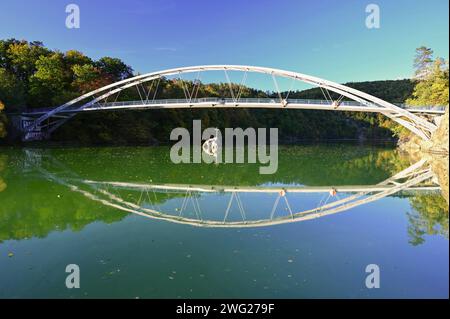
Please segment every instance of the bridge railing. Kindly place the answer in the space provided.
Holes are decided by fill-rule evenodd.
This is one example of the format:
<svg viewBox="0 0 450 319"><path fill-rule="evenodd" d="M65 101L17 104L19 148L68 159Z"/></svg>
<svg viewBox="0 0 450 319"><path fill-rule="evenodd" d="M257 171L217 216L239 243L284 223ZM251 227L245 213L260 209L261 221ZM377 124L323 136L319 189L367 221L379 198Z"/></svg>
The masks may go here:
<svg viewBox="0 0 450 319"><path fill-rule="evenodd" d="M187 104L206 103L229 104L239 103L240 104L256 104L260 103L269 104L280 104L279 98L242 98L236 99L228 98L206 97L207 98L179 99L169 99L147 100L127 101L95 104L95 106L111 107L120 106L145 105L175 104ZM293 104L320 105L330 105L333 103L329 100L303 99L287 99L286 102ZM446 106L411 106L406 104L394 103L394 105L406 109L411 109L434 110L445 111ZM338 105L351 106L358 106L360 107L367 106L367 104L363 104L356 101L341 101Z"/></svg>
<svg viewBox="0 0 450 319"><path fill-rule="evenodd" d="M206 97L205 98L179 99L165 99L126 101L120 101L103 103L99 102L92 105L87 109L96 109L132 106L144 106L176 104L212 104L210 103L219 104L269 104L280 105L281 103L280 98L242 98L236 99L228 98ZM285 101L289 104L320 105L330 105L333 103L329 100L303 99L288 99ZM444 106L411 106L404 104L393 103L397 106L405 109L419 111L419 110L440 111L445 111L446 107ZM53 108L40 108L26 111L22 114L39 114L49 112ZM355 101L342 101L338 104L344 106L353 106L362 107L369 106ZM72 112L77 110L68 109L64 112ZM376 107L376 104L371 106Z"/></svg>
<svg viewBox="0 0 450 319"><path fill-rule="evenodd" d="M441 111L445 111L447 107L447 106L428 105L414 106L409 105L405 104L395 103L393 104L397 106L406 109L415 109L426 110Z"/></svg>
<svg viewBox="0 0 450 319"><path fill-rule="evenodd" d="M171 99L149 100L125 101L93 104L97 107L113 107L122 106L145 105L177 104L199 104L203 103L208 104L212 103L223 104L280 104L280 98L241 98L237 99L227 98L214 98L207 97L209 98L181 99ZM300 99L288 99L287 102L293 104L324 105L330 105L332 102L328 100ZM339 105L356 106L365 106L364 104L354 101L341 101Z"/></svg>

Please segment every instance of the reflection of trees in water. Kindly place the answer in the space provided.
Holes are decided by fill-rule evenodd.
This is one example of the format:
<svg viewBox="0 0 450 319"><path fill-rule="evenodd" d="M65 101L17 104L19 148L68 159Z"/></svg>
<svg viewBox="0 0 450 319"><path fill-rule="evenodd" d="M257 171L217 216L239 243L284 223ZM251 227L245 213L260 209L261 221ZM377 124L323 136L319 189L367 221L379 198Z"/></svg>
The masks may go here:
<svg viewBox="0 0 450 319"><path fill-rule="evenodd" d="M408 232L410 236L410 242L414 245L423 244L425 235L441 235L449 239L449 217L448 194L448 175L449 177L448 157L431 156L429 160L432 169L441 187L441 193L431 194L426 195L422 194L416 196L410 199L411 205L414 211L408 215L410 225L408 228Z"/></svg>
<svg viewBox="0 0 450 319"><path fill-rule="evenodd" d="M409 224L408 229L408 233L410 237L410 243L414 245L422 244L425 240L424 235L441 235L449 239L449 210L447 202L441 194L435 193L437 194L419 194L409 200L413 209L413 213L408 213Z"/></svg>
<svg viewBox="0 0 450 319"><path fill-rule="evenodd" d="M442 161L432 156L428 160L432 167L433 172L437 175L437 178L442 189L442 193L433 193L417 194L409 198L412 210L408 215L409 224L408 227L408 233L410 237L410 243L414 245L421 245L425 240L424 235L441 235L449 239L449 214L448 199L444 197L447 193L448 198L448 164L446 169L441 167L446 165L439 165L444 162L448 162L448 157ZM390 165L384 165L384 167L390 167L392 174L406 168L413 163L421 159L421 156L411 157L411 155L406 153L398 153L396 157L392 157L392 152L384 154L381 152L377 154L380 162L379 164L388 161ZM392 196L404 197L401 194ZM443 182L447 184L443 185Z"/></svg>
<svg viewBox="0 0 450 319"><path fill-rule="evenodd" d="M127 156L117 155L122 153L116 149L78 149L72 153L55 150L62 163L71 171L81 171L85 178L96 180L137 181L148 180L150 175L154 183L163 182L200 184L217 183L243 185L253 184L258 185L271 182L286 183L303 183L307 185L330 185L336 183L340 185L351 185L376 183L408 167L411 163L407 156L402 156L395 150L389 149L331 145L325 147L307 146L282 148L281 153L279 171L274 175L259 175L255 166L247 165L208 166L199 164L183 166L168 162L166 148L142 148L126 150ZM11 178L7 190L1 194L0 217L0 241L11 239L21 239L33 237L45 237L53 230L81 230L87 225L96 221L108 223L119 221L127 215L93 201L71 191L65 187L42 179L41 178ZM13 172L15 176L22 176L19 160L7 162L7 156L0 156L0 182L2 176L1 172L8 166L8 172ZM417 235L423 229L414 225L423 225L429 213L417 213L416 224L411 223L411 229L417 229ZM161 203L181 195L174 194L159 195L156 202ZM120 194L121 190L114 190L117 194L125 198L128 194ZM431 203L439 202L439 196L435 196ZM417 205L416 211L424 211ZM99 163L109 163L103 166ZM433 196L428 194L423 197Z"/></svg>
<svg viewBox="0 0 450 319"><path fill-rule="evenodd" d="M0 242L7 240L20 240L35 237L44 238L53 231L62 231L66 230L79 231L90 224L99 221L108 224L122 220L128 214L104 206L97 202L88 200L83 196L61 185L41 179L35 179L31 181L10 183L8 190L0 194ZM154 204L170 199L171 194L164 194L156 199ZM117 190L113 192L119 195L120 191Z"/></svg>
<svg viewBox="0 0 450 319"><path fill-rule="evenodd" d="M2 177L2 173L5 169L6 167L6 163L7 159L6 155L4 155L0 154L0 192L4 191L6 189L7 185L5 181L4 181Z"/></svg>
<svg viewBox="0 0 450 319"><path fill-rule="evenodd" d="M433 194L418 194L410 199L411 207L413 211L407 215L410 223L408 229L408 233L410 237L410 242L414 245L419 245L423 243L426 235L440 235L449 238L449 227L448 182L449 170L448 157L443 157L435 155L428 155L428 160L439 184L442 192Z"/></svg>
<svg viewBox="0 0 450 319"><path fill-rule="evenodd" d="M328 145L308 145L284 147L280 147L278 167L278 171L273 175L259 175L260 164L222 164L218 165L198 164L173 164L170 160L168 147L136 148L88 148L73 150L51 150L51 155L63 163L74 172L86 179L135 182L148 182L150 178L153 183L162 184L166 183L177 184L227 185L254 186L270 183L301 184L312 186L335 185L355 185L374 184L409 166L410 162L400 159L405 162L399 166L399 153L395 150L381 147L359 146L348 144L332 144Z"/></svg>
<svg viewBox="0 0 450 319"><path fill-rule="evenodd" d="M41 181L25 184L10 183L8 190L0 194L0 243L5 240L17 240L35 237L44 238L51 232L56 230L61 231L69 229L75 231L81 230L87 225L93 222L101 220L106 223L110 223L121 220L125 215L120 213L115 213L94 202L87 201L80 195L73 193L61 186L50 184Z"/></svg>

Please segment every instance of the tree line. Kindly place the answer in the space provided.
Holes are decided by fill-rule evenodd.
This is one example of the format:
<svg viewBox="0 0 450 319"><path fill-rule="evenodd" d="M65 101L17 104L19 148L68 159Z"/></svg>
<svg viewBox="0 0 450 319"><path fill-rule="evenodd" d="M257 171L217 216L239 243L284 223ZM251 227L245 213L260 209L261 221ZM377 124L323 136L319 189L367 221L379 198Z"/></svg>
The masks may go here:
<svg viewBox="0 0 450 319"><path fill-rule="evenodd" d="M204 127L279 127L281 141L287 143L302 140L337 139L353 139L363 137L369 139L388 139L403 132L400 126L379 114L292 110L275 111L238 109L179 110L128 111L118 111L79 115L75 117L53 134L52 139L58 141L67 141L85 144L143 144L166 143L173 127L183 127L190 128L193 119L201 119ZM106 57L94 60L75 50L63 52L46 48L42 42L9 39L0 41L0 138L6 137L6 117L4 113L15 113L32 108L57 106L97 88L134 76L133 69L118 58ZM394 103L427 104L429 100L441 102L446 98L444 93L434 93L427 97L426 92L434 91L442 92L447 87L446 100L448 105L448 64L445 72L445 64L441 59L433 60L428 50L425 55L423 50L418 52L416 62L418 78L392 81L380 81L349 83L347 85ZM193 86L195 82L187 81L183 84L179 81L163 78L160 83L155 98L184 98L183 85ZM198 83L198 97L227 97L229 93L228 83ZM323 93L318 89L291 92L290 98L324 99ZM277 93L243 87L241 97L277 97ZM132 89L122 92L117 101L139 100L139 92ZM239 86L233 83L233 88L237 91Z"/></svg>

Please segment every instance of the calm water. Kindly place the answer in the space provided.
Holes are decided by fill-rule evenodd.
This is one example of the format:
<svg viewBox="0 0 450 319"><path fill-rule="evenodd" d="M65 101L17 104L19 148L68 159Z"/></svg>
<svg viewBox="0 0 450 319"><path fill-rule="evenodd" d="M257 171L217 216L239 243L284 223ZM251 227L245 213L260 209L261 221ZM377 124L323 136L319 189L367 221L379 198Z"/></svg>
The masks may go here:
<svg viewBox="0 0 450 319"><path fill-rule="evenodd" d="M424 180L361 205L344 206L333 213L333 205L339 202L357 203L395 185L384 181L415 163L390 148L343 145L285 147L280 150L278 172L273 175L258 175L259 164L231 164L223 165L189 164L175 165L170 162L168 148L160 147L33 149L0 149L0 297L53 297L198 298L221 297L231 298L402 297L449 297L449 271L448 206L437 187L436 178ZM67 264L78 264L81 270L81 288L68 290L65 286ZM365 267L369 264L378 264L381 272L381 289L367 289ZM259 221L264 221L259 227L241 227ZM367 187L377 185L382 188L364 191ZM338 190L336 195L329 193L333 186ZM286 195L277 191L286 187ZM308 215L308 220L294 222Z"/></svg>

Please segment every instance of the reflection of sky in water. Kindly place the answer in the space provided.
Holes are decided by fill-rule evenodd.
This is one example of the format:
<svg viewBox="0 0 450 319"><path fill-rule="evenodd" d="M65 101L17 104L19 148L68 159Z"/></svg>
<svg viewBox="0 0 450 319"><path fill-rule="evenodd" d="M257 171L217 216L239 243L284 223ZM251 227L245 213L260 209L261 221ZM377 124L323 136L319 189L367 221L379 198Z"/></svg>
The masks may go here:
<svg viewBox="0 0 450 319"><path fill-rule="evenodd" d="M298 194L290 193L285 196L288 200L288 204L281 198L273 215L275 217L286 216L290 216L288 205L294 213L314 209L321 205L327 204L352 194L339 194L338 197L332 197L327 193L314 193ZM240 193L239 196L243 206L246 220L269 219L272 213L272 211L279 194L262 194ZM223 194L216 194L204 193L199 195L198 200L201 210L203 219L219 220L223 220L226 211L230 201L231 193ZM183 198L175 198L167 201L160 205L153 206L159 211L169 213L167 214L175 215L180 213L183 202ZM240 221L243 219L238 205L235 198L231 205L227 221ZM183 213L183 217L198 218L193 207L193 203L190 201ZM143 202L145 206L151 208L152 206L150 202Z"/></svg>

